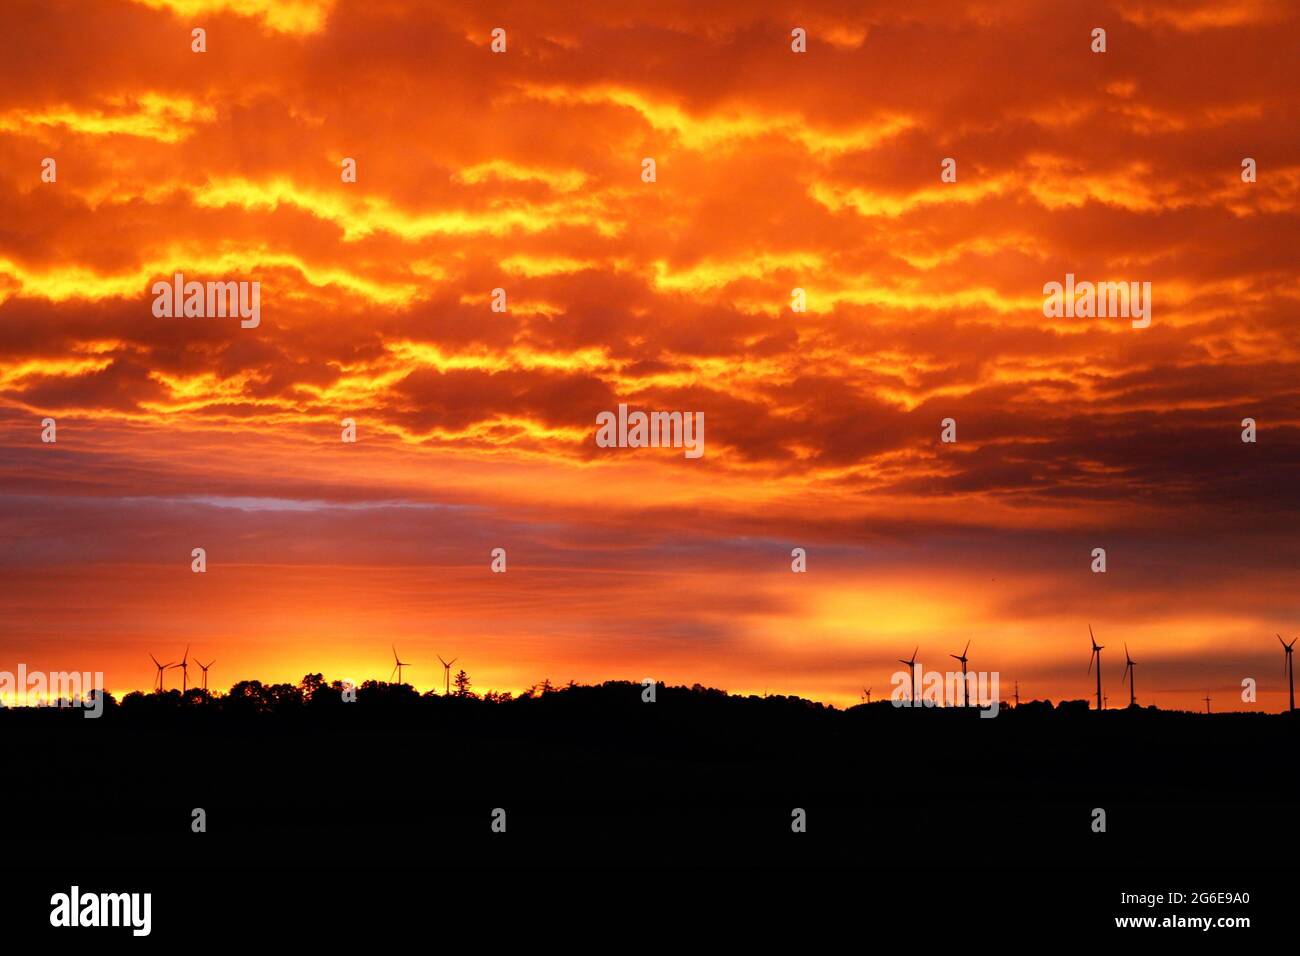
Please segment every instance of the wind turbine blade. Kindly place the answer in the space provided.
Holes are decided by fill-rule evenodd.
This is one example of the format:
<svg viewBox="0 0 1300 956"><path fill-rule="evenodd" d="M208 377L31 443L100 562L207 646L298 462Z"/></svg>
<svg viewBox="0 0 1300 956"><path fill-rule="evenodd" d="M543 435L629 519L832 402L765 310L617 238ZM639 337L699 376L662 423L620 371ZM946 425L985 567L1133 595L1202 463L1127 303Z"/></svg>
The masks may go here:
<svg viewBox="0 0 1300 956"><path fill-rule="evenodd" d="M1278 639L1284 648L1287 646L1285 642L1281 637L1280 634L1277 634Z"/></svg>
<svg viewBox="0 0 1300 956"><path fill-rule="evenodd" d="M1095 648L1090 658L1089 664L1086 673L1090 674L1091 666L1093 659L1096 655Z"/></svg>
<svg viewBox="0 0 1300 956"><path fill-rule="evenodd" d="M453 658L452 661L448 662L448 666L455 663L458 659L459 658Z"/></svg>
<svg viewBox="0 0 1300 956"><path fill-rule="evenodd" d="M157 660L151 652L149 655L151 659L155 664L157 666L161 666ZM1280 640L1280 635L1279 638Z"/></svg>
<svg viewBox="0 0 1300 956"><path fill-rule="evenodd" d="M393 677L397 672L397 667L396 665L390 673L390 681L391 681Z"/></svg>
<svg viewBox="0 0 1300 956"><path fill-rule="evenodd" d="M952 655L950 654L949 656L954 659L959 661L963 660L961 659L963 658L957 655Z"/></svg>
<svg viewBox="0 0 1300 956"><path fill-rule="evenodd" d="M964 658L966 655L970 645L971 641L969 639L968 642L962 653L961 657Z"/></svg>

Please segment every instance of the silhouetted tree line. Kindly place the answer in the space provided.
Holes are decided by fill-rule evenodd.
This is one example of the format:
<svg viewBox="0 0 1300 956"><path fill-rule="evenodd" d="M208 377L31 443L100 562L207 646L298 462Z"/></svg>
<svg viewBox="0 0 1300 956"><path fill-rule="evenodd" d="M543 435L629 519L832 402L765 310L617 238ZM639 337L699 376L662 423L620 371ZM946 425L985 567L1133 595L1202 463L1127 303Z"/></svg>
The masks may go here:
<svg viewBox="0 0 1300 956"><path fill-rule="evenodd" d="M135 712L185 708L242 715L310 712L322 709L372 705L387 707L417 705L422 701L445 700L446 696L431 690L421 695L411 684L369 680L353 685L340 680L326 681L321 672L304 675L297 684L283 683L266 684L258 680L244 680L236 683L225 693L191 689L183 694L177 689L147 693L136 691L125 696L120 705L124 711ZM473 691L470 676L463 669L456 675L450 699L498 704L514 699L512 693L489 690L481 696Z"/></svg>
<svg viewBox="0 0 1300 956"><path fill-rule="evenodd" d="M297 684L241 680L224 693L197 688L128 693L120 702L104 690L87 693L104 697L104 711L147 717L171 712L238 716L323 714L353 708L374 712L452 707L508 710L541 702L558 711L648 707L674 702L736 716L751 724L756 713L788 719L793 715L835 716L835 719L871 719L891 714L910 719L976 719L976 709L896 706L890 699L839 709L831 705L786 695L732 695L718 688L656 685L656 704L644 703L644 686L636 681L609 681L590 686L572 681L558 688L548 678L517 695L507 691L474 692L470 676L462 668L453 679L454 690L447 696L432 689L422 694L409 684L370 680L354 686L340 680L326 681L321 673L306 674ZM1087 700L1029 700L1016 707L1004 701L998 719L1089 718L1095 715ZM1159 710L1154 706L1110 710L1112 714L1176 715L1190 712ZM80 716L80 709L47 707L42 710Z"/></svg>

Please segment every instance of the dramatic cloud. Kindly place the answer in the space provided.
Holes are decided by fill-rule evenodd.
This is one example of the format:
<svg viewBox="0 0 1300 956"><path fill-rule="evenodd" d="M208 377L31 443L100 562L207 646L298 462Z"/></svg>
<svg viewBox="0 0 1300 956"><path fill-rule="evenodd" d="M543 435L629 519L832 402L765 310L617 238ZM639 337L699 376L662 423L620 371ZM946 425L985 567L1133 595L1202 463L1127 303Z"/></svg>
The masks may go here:
<svg viewBox="0 0 1300 956"><path fill-rule="evenodd" d="M552 680L647 676L850 702L864 683L885 689L895 659L918 642L934 662L973 637L972 660L1037 696L1084 697L1088 621L1111 643L1141 646L1151 701L1191 707L1209 689L1227 710L1242 677L1258 678L1264 707L1281 702L1272 634L1294 624L1294 542L1300 510L1300 278L1297 11L1267 2L963 2L781 4L495 5L309 0L107 0L93 4L9 3L0 18L0 567L0 656L40 666L106 670L111 688L148 686L148 649L162 642L210 645L233 675L297 679L308 667L378 677L393 639L414 662L456 652L484 689ZM705 413L706 454L596 447L595 416L618 406ZM261 320L155 317L151 287L179 272L188 279L260 282ZM1151 283L1153 319L1043 317L1043 285L1077 281ZM189 573L190 548L209 548L207 576ZM809 549L809 573L790 574L792 547ZM487 571L492 547L508 549L507 575ZM1094 547L1108 549L1107 574L1089 572ZM41 443L43 418L58 420L58 444ZM1258 421L1258 443L1239 440L1245 417ZM340 442L342 419L356 420L358 443ZM793 28L807 30L807 53L791 52ZM1091 52L1093 28L1107 29L1107 52ZM491 52L493 28L507 30L507 52ZM945 418L956 419L957 443L939 441ZM415 666L410 679L430 687L436 672Z"/></svg>

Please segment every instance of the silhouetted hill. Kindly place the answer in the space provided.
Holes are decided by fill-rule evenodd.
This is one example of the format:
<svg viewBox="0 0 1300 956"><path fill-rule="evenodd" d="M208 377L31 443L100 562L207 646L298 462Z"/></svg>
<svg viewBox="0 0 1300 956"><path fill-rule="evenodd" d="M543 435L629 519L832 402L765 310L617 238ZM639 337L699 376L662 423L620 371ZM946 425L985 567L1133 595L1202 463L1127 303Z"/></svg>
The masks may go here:
<svg viewBox="0 0 1300 956"><path fill-rule="evenodd" d="M296 685L242 681L225 694L129 694L94 721L69 708L0 711L0 730L15 768L36 768L37 785L4 787L0 805L9 820L31 821L9 841L15 852L100 854L115 861L215 865L251 857L326 861L343 846L358 862L528 865L539 861L620 862L625 854L655 848L651 861L701 864L860 863L865 858L896 866L982 866L980 853L953 853L953 848L1015 847L1020 864L1085 866L1231 862L1242 846L1265 847L1281 861L1296 849L1295 837L1277 824L1295 803L1297 721L1292 715L1200 714L1139 708L1091 713L1084 701L1030 702L990 719L959 709L898 708L885 701L842 710L792 697L740 697L701 687L656 687L654 703L643 702L641 684L616 681L507 698L419 694L410 686L367 681L347 703L340 687L313 675ZM491 813L506 811L508 837L490 831ZM207 833L190 832L195 807L207 813ZM1092 832L1093 810L1106 810L1107 833ZM806 812L806 833L791 830L795 810Z"/></svg>

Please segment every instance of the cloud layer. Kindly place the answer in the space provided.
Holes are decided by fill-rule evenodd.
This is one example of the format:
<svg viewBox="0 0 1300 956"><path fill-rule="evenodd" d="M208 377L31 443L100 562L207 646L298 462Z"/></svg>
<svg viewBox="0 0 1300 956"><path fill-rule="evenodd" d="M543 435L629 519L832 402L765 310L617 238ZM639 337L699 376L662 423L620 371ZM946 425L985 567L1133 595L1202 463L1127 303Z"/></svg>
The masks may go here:
<svg viewBox="0 0 1300 956"><path fill-rule="evenodd" d="M886 684L892 660L922 642L936 661L975 634L984 662L1039 696L1084 696L1074 668L1088 619L1157 662L1143 682L1158 703L1186 705L1256 675L1267 706L1278 706L1272 633L1292 622L1300 411L1297 352L1296 12L1268 3L953 3L780 5L657 3L615 13L580 4L499 4L489 13L442 3L153 1L8 5L0 41L0 499L2 656L83 669L102 657L112 687L146 686L150 641L206 641L238 671L296 678L308 665L379 671L391 640L464 654L487 685L522 686L541 678L657 677L852 701L862 683ZM706 455L595 447L595 414L618 405L706 413ZM260 281L263 321L154 318L149 286L179 271L190 278ZM1150 281L1154 321L1043 318L1042 286L1069 273L1091 281ZM208 546L213 569L203 580L187 571L191 547ZM492 546L511 554L506 576L486 571ZM809 574L789 574L793 546L810 550ZM1108 574L1089 573L1091 548L1108 548ZM39 442L44 417L58 420L58 445ZM1239 441L1244 417L1258 420L1259 443ZM957 444L939 442L941 419L957 420ZM808 53L791 53L792 28L807 30ZM358 444L338 441L346 417L357 420ZM1089 50L1095 26L1107 29L1107 53ZM490 51L493 27L507 30L507 53ZM492 289L506 289L508 312L490 311ZM207 52L191 52L192 28L205 29ZM957 160L957 182L939 181L946 157ZM1241 181L1244 157L1257 161L1258 182ZM57 182L41 181L43 158L57 161ZM357 182L340 181L343 159L356 160ZM807 312L791 311L792 289L806 290Z"/></svg>

